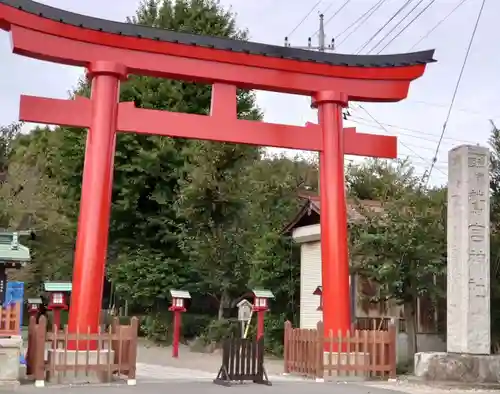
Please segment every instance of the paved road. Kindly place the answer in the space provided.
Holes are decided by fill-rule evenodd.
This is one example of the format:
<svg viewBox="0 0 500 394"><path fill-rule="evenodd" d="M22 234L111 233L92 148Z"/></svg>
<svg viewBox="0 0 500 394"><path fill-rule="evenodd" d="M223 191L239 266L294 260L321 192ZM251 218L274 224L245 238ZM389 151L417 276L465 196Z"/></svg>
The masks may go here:
<svg viewBox="0 0 500 394"><path fill-rule="evenodd" d="M201 370L167 366L142 363L137 363L137 376L138 382L172 381L196 381L194 382L205 381L212 382L216 375L216 373ZM301 382L305 379L299 377L276 375L269 375L269 379L274 382L276 381L285 382Z"/></svg>
<svg viewBox="0 0 500 394"><path fill-rule="evenodd" d="M134 386L117 385L101 386L59 387L53 387L42 389L37 389L32 386L23 386L15 390L11 390L5 391L0 388L0 394L14 394L18 393L27 394L50 392L50 394L154 394L175 394L179 393L184 394L237 394L254 393L257 389L262 394L303 394L306 389L308 394L399 394L395 391L389 391L371 387L366 387L354 384L319 383L281 382L276 382L271 387L252 384L235 385L230 387L222 387L207 381L192 382L160 381L157 383L145 383Z"/></svg>
<svg viewBox="0 0 500 394"><path fill-rule="evenodd" d="M222 355L219 351L212 353L203 353L191 352L188 346L180 346L179 351L179 356L176 360L170 356L172 352L171 347L160 347L152 345L142 339L138 348L138 363L150 364L181 368L192 369L209 372L213 374L217 373L220 367L222 359ZM278 375L283 373L283 360L266 359L265 364L267 374Z"/></svg>

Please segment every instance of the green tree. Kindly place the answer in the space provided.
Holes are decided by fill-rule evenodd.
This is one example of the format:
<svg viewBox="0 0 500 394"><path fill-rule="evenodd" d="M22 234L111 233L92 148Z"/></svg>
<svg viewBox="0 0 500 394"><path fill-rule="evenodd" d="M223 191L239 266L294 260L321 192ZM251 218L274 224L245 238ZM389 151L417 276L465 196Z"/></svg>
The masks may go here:
<svg viewBox="0 0 500 394"><path fill-rule="evenodd" d="M294 218L304 201L298 195L317 193L318 179L317 163L305 160L299 156L293 158L280 156L264 158L255 162L249 172L247 184L251 186L248 191L248 211L247 242L250 288L265 288L271 290L275 297L271 302L271 311L266 317L266 346L268 351L274 354L281 354L283 350L284 321L289 320L298 323L297 319L299 310L300 292L300 247L293 242L289 234L283 234L284 227Z"/></svg>
<svg viewBox="0 0 500 394"><path fill-rule="evenodd" d="M179 283L177 277L181 276L188 282L196 283L199 279L192 271L181 268L187 266L185 253L179 246L180 220L175 209L180 179L187 176L185 162L195 149L204 149L205 143L155 136L148 136L120 133L117 139L115 163L112 212L111 219L108 275L124 298L131 298L147 307L153 297L166 297L166 289ZM181 0L177 1L147 1L142 3L135 15L127 20L132 23L179 31L243 39L247 33L237 29L233 15L221 7L216 1L198 0ZM120 101L133 101L137 107L190 113L207 114L210 108L211 86L174 80L137 76L133 76L122 85ZM50 171L55 174L59 182L67 187L63 192L74 221L78 212L85 141L85 131L73 128L59 128L55 130L57 150L50 164ZM261 115L253 109L253 94L239 90L239 107L241 116L257 118ZM74 94L90 96L90 83L84 78L80 82ZM176 275L172 275L175 266L181 269ZM138 260L143 262L141 270L137 269ZM249 102L251 106L244 107L244 102ZM159 287L157 278L163 278ZM140 282L141 290L137 289Z"/></svg>
<svg viewBox="0 0 500 394"><path fill-rule="evenodd" d="M219 304L219 319L224 318L224 309L229 308L231 299L244 289L248 282L249 265L245 250L245 242L247 219L244 214L247 204L245 191L246 173L248 167L259 158L259 152L257 148L242 145L199 142L192 144L186 153L188 158L185 168L186 177L181 183L177 204L178 214L185 221L182 228L181 246L198 272L203 278L203 291L211 295Z"/></svg>
<svg viewBox="0 0 500 394"><path fill-rule="evenodd" d="M44 171L44 165L45 156L38 153L43 152L44 130L38 128L28 135L18 134L22 124L14 124L7 127L0 127L0 135L2 170L2 177L0 185L0 226L9 229L32 229L36 234L36 239L26 241L31 250L32 260L24 269L11 273L10 278L25 281L28 294L38 294L39 285L44 280L55 275L57 279L67 279L71 269L70 259L72 252L71 231L72 227L70 222L62 212L63 203L58 194L58 186Z"/></svg>
<svg viewBox="0 0 500 394"><path fill-rule="evenodd" d="M363 207L361 202L358 207L364 219L350 225L350 250L354 272L374 282L379 285L379 292L373 301L392 300L403 306L408 336L408 354L413 355L416 351L416 312L417 298L425 296L435 301L443 295L441 283L446 271L446 229L445 225L446 205L446 194L444 190L427 190L422 187L418 178L406 175L412 170L407 164L389 167L387 179L380 178L380 196L386 196L390 192L398 197L381 200L381 210L375 210ZM364 170L370 172L370 167L364 166ZM387 185L387 192L382 188ZM378 165L373 170L377 171Z"/></svg>
<svg viewBox="0 0 500 394"><path fill-rule="evenodd" d="M346 171L346 177L347 193L351 196L363 200L379 200L396 199L406 192L407 186L417 187L418 182L414 173L414 169L407 160L390 161L377 159L367 159L360 163L348 164Z"/></svg>
<svg viewBox="0 0 500 394"><path fill-rule="evenodd" d="M294 311L297 307L293 302L298 300L298 291L300 272L300 263L295 259L292 241L288 236L283 234L283 229L296 214L304 201L298 197L302 193L317 193L318 179L318 169L316 163L307 161L297 156L291 159L284 156L269 158L264 158L254 163L250 170L248 183L251 187L246 198L248 202L248 224L249 258L251 265L249 281L249 287L263 287L272 290L276 297L274 311Z"/></svg>

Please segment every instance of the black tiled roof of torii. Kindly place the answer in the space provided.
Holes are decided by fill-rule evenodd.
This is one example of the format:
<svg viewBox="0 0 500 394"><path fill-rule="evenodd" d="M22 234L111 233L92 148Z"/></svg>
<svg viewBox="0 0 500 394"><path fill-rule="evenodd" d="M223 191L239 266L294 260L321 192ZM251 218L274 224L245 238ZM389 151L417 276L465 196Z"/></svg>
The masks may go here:
<svg viewBox="0 0 500 394"><path fill-rule="evenodd" d="M52 7L30 0L0 0L0 4L4 4L35 15L58 22L86 29L120 35L173 43L212 48L221 50L294 60L340 66L365 67L388 67L407 66L430 63L435 61L433 58L434 50L430 50L404 54L382 55L357 55L317 52L315 51L236 40L177 32L169 30L106 20L78 14Z"/></svg>

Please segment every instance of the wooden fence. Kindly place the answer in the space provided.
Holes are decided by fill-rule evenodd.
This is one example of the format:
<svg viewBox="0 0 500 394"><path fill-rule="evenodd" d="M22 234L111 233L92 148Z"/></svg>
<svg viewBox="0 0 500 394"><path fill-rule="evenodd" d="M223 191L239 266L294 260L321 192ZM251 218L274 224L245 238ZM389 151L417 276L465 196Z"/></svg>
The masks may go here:
<svg viewBox="0 0 500 394"><path fill-rule="evenodd" d="M0 306L0 336L5 336L20 335L20 329L21 321L20 323L21 313L21 303L14 303L4 307Z"/></svg>
<svg viewBox="0 0 500 394"><path fill-rule="evenodd" d="M138 321L135 317L131 318L130 325L120 325L118 318L115 318L107 331L95 333L68 333L67 324L62 331L53 325L52 330L47 330L47 320L45 316L41 316L37 324L35 316L30 318L28 337L28 349L26 358L27 366L27 375L34 379L37 386L43 386L45 381L70 382L79 378L83 375L104 382L109 382L115 377L126 377L128 384L135 384L137 349ZM79 350L68 350L77 346Z"/></svg>
<svg viewBox="0 0 500 394"><path fill-rule="evenodd" d="M396 374L396 328L394 324L390 324L387 330L354 330L343 335L341 333L334 335L332 331L325 338L323 324L319 322L316 329L307 329L293 328L288 320L285 324L284 353L285 373L293 373L316 379L322 379L326 377L353 376L369 378L394 378Z"/></svg>

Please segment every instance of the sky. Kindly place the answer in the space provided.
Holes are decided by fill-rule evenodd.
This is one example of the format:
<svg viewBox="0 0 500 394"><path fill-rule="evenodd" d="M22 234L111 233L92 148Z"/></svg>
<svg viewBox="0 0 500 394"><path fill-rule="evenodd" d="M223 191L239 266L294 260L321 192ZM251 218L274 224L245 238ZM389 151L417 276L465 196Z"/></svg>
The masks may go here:
<svg viewBox="0 0 500 394"><path fill-rule="evenodd" d="M359 132L397 135L399 157L411 160L419 176L429 169L446 118L482 0L468 0L451 16L424 40L414 47L417 42L458 4L461 0L415 0L376 36L371 38L405 2L401 0L387 0L369 19L340 36L344 30L379 0L349 0L345 6L346 0L323 0L300 26L296 28L318 0L221 0L222 4L236 12L239 26L248 29L252 41L283 46L285 36L289 36L291 46L304 46L311 35L315 45L317 38L314 34L318 29L320 12L325 14L327 42L337 36L337 53L357 53L367 40L373 39L360 53L377 53L429 3L434 2L425 12L387 46L381 53L400 53L412 50L436 49L435 58L439 62L428 65L423 77L412 83L407 100L396 103L363 104L364 110L353 104L347 126L356 126ZM490 118L500 124L500 76L500 56L493 33L500 13L500 2L488 0L485 6L463 74L452 110L430 179L431 184L438 185L446 183L448 150L462 144L486 144L491 130ZM65 99L83 73L83 69L34 60L11 54L9 33L0 31L0 124L8 124L18 119L19 95L26 94ZM310 98L306 97L257 91L258 105L263 109L266 121L286 124L303 125L308 121L317 121L317 112L310 108ZM87 0L83 1L41 0L45 4L83 14L123 22L127 16L133 15L141 0ZM416 10L392 31L402 17L418 3ZM313 158L313 153L303 152ZM354 33L347 37L348 33L355 29ZM347 160L359 159L348 156ZM377 47L373 47L385 37Z"/></svg>

